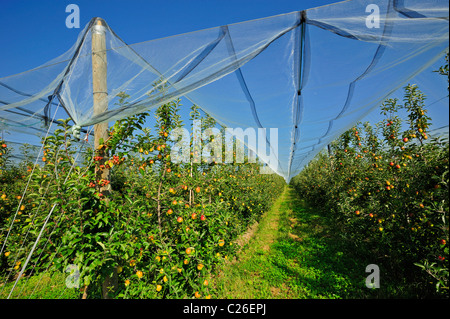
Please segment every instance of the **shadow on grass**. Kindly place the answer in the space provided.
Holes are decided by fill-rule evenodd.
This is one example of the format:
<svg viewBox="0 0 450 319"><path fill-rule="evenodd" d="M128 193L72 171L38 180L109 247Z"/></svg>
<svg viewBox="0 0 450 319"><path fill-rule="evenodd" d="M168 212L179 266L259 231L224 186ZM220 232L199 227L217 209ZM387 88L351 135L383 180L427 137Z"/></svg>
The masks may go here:
<svg viewBox="0 0 450 319"><path fill-rule="evenodd" d="M298 198L293 190L289 189L286 200L281 206L282 211L279 228L279 238L272 246L269 258L273 269L265 273L274 281L289 285L290 295L296 298L401 298L410 297L396 284L390 280L383 282L385 277L380 265L380 289L367 289L365 282L368 275L365 271L367 265L375 263L362 248L358 249L340 239L338 231L332 221L323 212L310 208ZM283 276L277 276L280 272Z"/></svg>
<svg viewBox="0 0 450 319"><path fill-rule="evenodd" d="M65 281L67 277L67 274L58 272L52 273L44 273L30 277L23 277L18 283L10 297L12 299L78 299L80 296L80 292L75 288L67 288ZM7 299L12 288L15 282L11 281L4 286L0 286L0 299Z"/></svg>
<svg viewBox="0 0 450 319"><path fill-rule="evenodd" d="M356 243L343 239L335 222L325 212L310 207L300 200L293 189L288 188L270 216L266 216L255 235L243 251L243 255L236 264L230 266L222 273L223 279L220 283L221 292L218 298L251 298L316 299L323 298L332 299L411 298L421 297L407 280L395 273L389 272L384 260L374 260L374 256L364 247L364 243ZM368 264L377 264L380 268L380 288L372 289L366 287L366 279L370 274L365 271ZM272 223L277 219L276 228Z"/></svg>

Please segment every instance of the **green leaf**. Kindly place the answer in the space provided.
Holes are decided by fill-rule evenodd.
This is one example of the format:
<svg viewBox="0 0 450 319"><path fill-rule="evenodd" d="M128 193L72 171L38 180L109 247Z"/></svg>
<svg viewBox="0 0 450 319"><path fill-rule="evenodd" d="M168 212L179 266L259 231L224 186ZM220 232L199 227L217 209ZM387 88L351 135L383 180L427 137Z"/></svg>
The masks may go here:
<svg viewBox="0 0 450 319"><path fill-rule="evenodd" d="M91 280L90 276L85 276L84 279L84 284L85 286L89 286L89 285L91 281Z"/></svg>
<svg viewBox="0 0 450 319"><path fill-rule="evenodd" d="M419 263L415 263L413 264L423 269L425 269L425 266Z"/></svg>

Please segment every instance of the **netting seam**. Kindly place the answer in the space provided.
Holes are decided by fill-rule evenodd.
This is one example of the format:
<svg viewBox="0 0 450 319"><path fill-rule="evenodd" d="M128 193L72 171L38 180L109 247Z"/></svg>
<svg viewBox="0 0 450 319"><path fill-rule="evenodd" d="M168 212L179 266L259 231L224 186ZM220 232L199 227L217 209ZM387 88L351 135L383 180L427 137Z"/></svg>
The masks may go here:
<svg viewBox="0 0 450 319"><path fill-rule="evenodd" d="M247 84L243 75L241 68L240 67L234 71L234 73L238 79L241 88L249 104L254 119L256 123L259 128L263 128L258 115L256 108L256 104L250 92ZM226 30L226 42L228 50L229 55L233 57L236 62L237 58L231 36L227 26L225 26ZM266 145L270 146L272 153L273 150L266 134ZM281 165L277 157L278 165L280 168Z"/></svg>
<svg viewBox="0 0 450 319"><path fill-rule="evenodd" d="M303 99L301 95L303 87L304 68L305 56L305 48L306 22L307 20L306 11L299 12L300 29L296 29L300 34L295 37L295 46L294 69L294 75L296 71L297 78L297 93L295 96L295 100L293 104L293 142L291 146L291 151L288 166L288 170L287 179L290 180L291 170L294 154L297 148L296 142L297 142L300 136L299 124L303 117Z"/></svg>
<svg viewBox="0 0 450 319"><path fill-rule="evenodd" d="M328 136L333 126L334 121L338 120L346 111L350 105L353 95L356 83L369 74L372 69L378 62L381 58L385 51L386 47L385 42L385 38L391 33L393 26L392 19L388 19L392 12L391 10L392 4L390 0L387 7L386 17L385 20L386 22L384 26L383 31L380 42L370 63L364 72L349 84L349 86L346 100L343 107L339 113L334 119L330 120L326 133L321 136L318 141L313 147L313 148L309 153L315 151L315 148L321 144L323 139Z"/></svg>
<svg viewBox="0 0 450 319"><path fill-rule="evenodd" d="M393 6L394 10L405 17L413 19L416 19L431 18L414 10L409 9L404 6L404 0L394 0L393 2ZM448 20L448 17L432 17L435 19L439 19Z"/></svg>
<svg viewBox="0 0 450 319"><path fill-rule="evenodd" d="M88 32L91 28L95 22L96 18L92 18L89 23L87 27L85 28L84 33L74 53L67 66L63 76L61 80L55 89L52 95L49 96L49 101L43 110L48 109L49 105L55 97L57 97L61 105L72 120L76 124L78 124L74 119L72 115L68 110L63 100L60 95L61 88L65 81L66 77L69 73L73 64L77 59L85 42Z"/></svg>
<svg viewBox="0 0 450 319"><path fill-rule="evenodd" d="M212 52L225 36L228 32L228 28L226 26L220 28L220 32L218 38L213 41L207 45L201 53L195 58L193 60L185 69L174 83L177 83L183 79L197 67L208 55Z"/></svg>
<svg viewBox="0 0 450 319"><path fill-rule="evenodd" d="M80 123L79 126L87 126L106 121L108 119L113 119L123 112L133 106L136 110L134 114L142 112L162 103L166 100L170 100L180 96L182 96L198 88L224 76L236 70L241 65L256 57L275 41L287 33L299 26L299 24L297 23L285 29L272 37L264 45L242 57L234 63L228 64L217 71L205 77L201 80L196 81L175 92L168 93L164 97L148 98L132 103L124 107L106 111L100 115L96 115L90 120L85 123Z"/></svg>

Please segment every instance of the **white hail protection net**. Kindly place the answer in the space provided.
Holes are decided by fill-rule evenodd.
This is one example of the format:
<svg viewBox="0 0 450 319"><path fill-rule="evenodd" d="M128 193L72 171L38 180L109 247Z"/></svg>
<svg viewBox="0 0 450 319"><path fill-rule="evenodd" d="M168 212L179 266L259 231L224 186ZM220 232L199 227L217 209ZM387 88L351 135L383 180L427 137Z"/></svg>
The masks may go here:
<svg viewBox="0 0 450 319"><path fill-rule="evenodd" d="M39 144L38 136L44 135L53 120L69 117L86 132L87 128L99 122L109 122L154 108L175 98L184 97L197 104L224 126L235 128L278 128L277 152L273 152L269 166L288 181L294 176L320 151L336 137L369 114L387 97L423 72L429 101L433 101L435 127L448 127L448 94L437 88L447 86L446 80L430 71L448 50L448 2L443 0L386 0L378 1L354 0L321 7L128 45L104 22L102 26L97 25L98 19L93 19L82 31L73 47L61 56L41 66L26 72L0 79L0 128L12 142ZM93 116L92 37L94 32L104 32L106 43L108 109L103 114ZM121 91L130 95L126 107L118 105L118 95ZM252 149L262 156L266 150L249 145ZM159 93L163 85L167 89L164 95Z"/></svg>

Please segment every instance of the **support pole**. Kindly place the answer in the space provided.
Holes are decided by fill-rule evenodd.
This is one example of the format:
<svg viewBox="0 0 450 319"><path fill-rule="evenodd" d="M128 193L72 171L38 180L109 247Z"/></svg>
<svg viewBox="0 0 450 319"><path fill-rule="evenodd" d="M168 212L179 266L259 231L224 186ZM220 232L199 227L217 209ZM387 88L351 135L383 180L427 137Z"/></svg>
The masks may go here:
<svg viewBox="0 0 450 319"><path fill-rule="evenodd" d="M107 79L107 65L106 42L106 24L103 19L97 18L92 28L92 69L93 91L93 112L94 116L104 113L108 108ZM99 148L108 138L108 123L106 122L94 125L94 146L99 155L104 158L100 163L104 165L105 158L104 150ZM104 166L104 168L98 170L96 175L98 180L109 180L109 169ZM105 196L111 190L109 184L100 188L100 192Z"/></svg>
<svg viewBox="0 0 450 319"><path fill-rule="evenodd" d="M99 115L107 111L108 107L107 78L107 64L106 41L106 24L103 19L97 18L91 30L92 36L92 70L93 92L93 115ZM102 146L108 138L108 122L98 124L94 125L94 146L98 156L103 157L96 169L96 179L101 183L102 180L110 181L110 170L105 164L108 155ZM117 290L118 284L117 268L113 268L110 274L106 275L102 285L102 295L105 300L110 298L109 293ZM108 196L111 191L111 187L108 182L107 185L99 187L99 191L103 196L104 200L108 203Z"/></svg>

